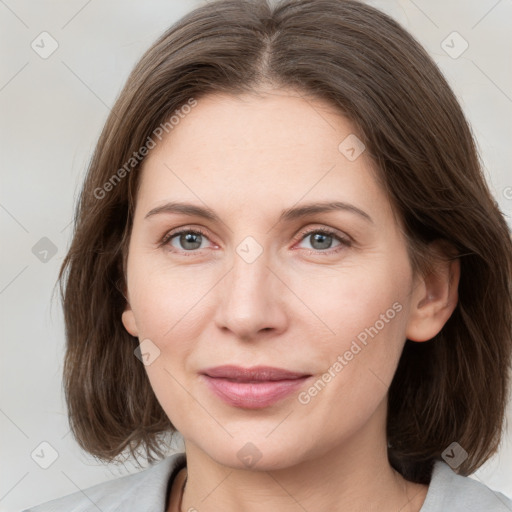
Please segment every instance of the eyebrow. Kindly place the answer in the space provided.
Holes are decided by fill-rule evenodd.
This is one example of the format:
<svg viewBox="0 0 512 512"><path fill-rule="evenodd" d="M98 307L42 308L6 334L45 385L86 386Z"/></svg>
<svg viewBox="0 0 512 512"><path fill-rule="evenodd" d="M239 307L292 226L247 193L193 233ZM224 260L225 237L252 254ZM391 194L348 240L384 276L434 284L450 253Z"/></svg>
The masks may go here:
<svg viewBox="0 0 512 512"><path fill-rule="evenodd" d="M334 201L328 202L318 202L305 204L301 206L289 208L282 211L277 222L291 221L300 218L320 213L335 211L346 211L357 215L369 222L373 224L373 220L368 213L349 203ZM157 214L170 214L174 213L200 217L213 221L219 222L221 220L216 213L209 208L181 202L168 202L149 211L145 216L145 220Z"/></svg>

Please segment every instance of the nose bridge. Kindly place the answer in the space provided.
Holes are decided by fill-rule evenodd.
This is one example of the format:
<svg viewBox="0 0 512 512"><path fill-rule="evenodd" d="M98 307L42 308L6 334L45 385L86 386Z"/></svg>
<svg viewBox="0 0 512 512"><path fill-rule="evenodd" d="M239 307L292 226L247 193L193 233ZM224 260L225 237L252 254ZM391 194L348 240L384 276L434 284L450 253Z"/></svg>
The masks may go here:
<svg viewBox="0 0 512 512"><path fill-rule="evenodd" d="M275 328L280 328L284 319L284 312L281 306L282 291L280 291L280 283L269 269L271 265L270 254L252 237L247 237L236 246L233 254L231 271L226 275L219 290L220 295L217 310L217 323L220 328L227 328L240 337L250 338L262 329Z"/></svg>
<svg viewBox="0 0 512 512"><path fill-rule="evenodd" d="M232 261L232 270L226 284L226 296L231 299L230 308L236 307L241 314L245 308L249 314L251 309L260 307L272 298L266 295L273 288L269 281L270 270L266 267L270 264L268 251L264 251L262 246L253 239L248 240L244 239L235 249Z"/></svg>

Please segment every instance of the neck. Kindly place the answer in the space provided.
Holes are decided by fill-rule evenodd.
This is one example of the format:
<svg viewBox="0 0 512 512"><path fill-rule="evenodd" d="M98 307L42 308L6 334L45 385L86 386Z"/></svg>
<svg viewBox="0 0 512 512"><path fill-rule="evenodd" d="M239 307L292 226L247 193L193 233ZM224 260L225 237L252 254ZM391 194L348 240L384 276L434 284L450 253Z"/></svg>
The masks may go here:
<svg viewBox="0 0 512 512"><path fill-rule="evenodd" d="M341 510L360 511L366 510L419 512L425 498L428 486L408 482L390 466L387 456L387 443L385 435L377 436L370 425L370 431L357 433L334 448L330 446L322 453L302 458L301 462L291 465L283 464L277 469L239 469L220 464L191 442L185 441L187 460L187 481L182 499L181 511L198 510L202 512L211 512L221 510L225 512L261 512L271 510L283 512L295 512L299 509L321 511Z"/></svg>

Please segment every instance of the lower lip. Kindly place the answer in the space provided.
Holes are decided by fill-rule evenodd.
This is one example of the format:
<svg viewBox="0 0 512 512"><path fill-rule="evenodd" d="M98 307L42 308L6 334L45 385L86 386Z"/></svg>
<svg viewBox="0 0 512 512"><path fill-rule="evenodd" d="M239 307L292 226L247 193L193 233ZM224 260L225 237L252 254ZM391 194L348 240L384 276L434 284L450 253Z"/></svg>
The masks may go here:
<svg viewBox="0 0 512 512"><path fill-rule="evenodd" d="M237 407L249 409L258 409L270 406L275 403L300 389L309 376L293 379L275 381L247 382L237 382L222 378L214 378L207 375L202 375L210 389L220 398L228 404Z"/></svg>

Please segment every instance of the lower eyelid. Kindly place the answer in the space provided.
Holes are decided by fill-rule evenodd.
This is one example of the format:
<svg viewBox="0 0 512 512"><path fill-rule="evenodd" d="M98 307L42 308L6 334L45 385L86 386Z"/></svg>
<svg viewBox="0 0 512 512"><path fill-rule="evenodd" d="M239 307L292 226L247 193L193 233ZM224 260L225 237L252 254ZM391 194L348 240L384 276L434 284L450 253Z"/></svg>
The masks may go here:
<svg viewBox="0 0 512 512"><path fill-rule="evenodd" d="M319 249L301 248L296 248L293 250L300 250L311 256L323 256L327 257L329 256L333 256L345 250L349 249L350 243L344 240L340 240L338 245L323 250Z"/></svg>

